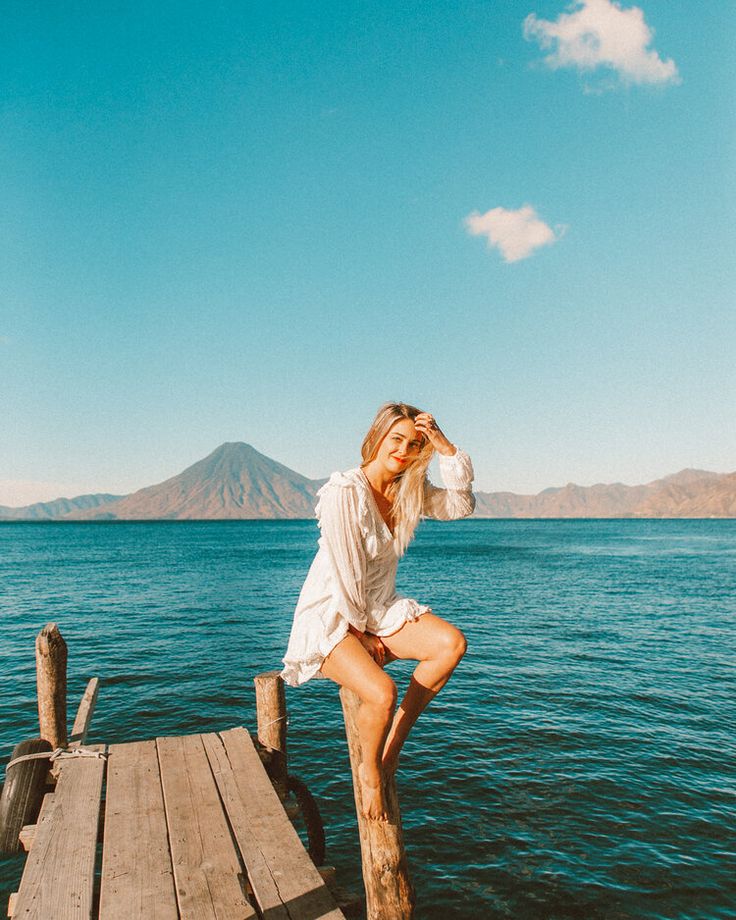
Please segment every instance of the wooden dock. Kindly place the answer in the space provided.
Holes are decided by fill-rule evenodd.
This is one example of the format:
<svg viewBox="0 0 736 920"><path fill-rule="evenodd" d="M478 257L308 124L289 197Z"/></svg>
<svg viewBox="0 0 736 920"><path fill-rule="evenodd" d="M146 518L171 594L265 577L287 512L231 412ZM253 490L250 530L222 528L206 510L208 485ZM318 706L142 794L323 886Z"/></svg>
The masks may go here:
<svg viewBox="0 0 736 920"><path fill-rule="evenodd" d="M257 741L241 726L222 731L105 745L87 745L86 739L97 696L98 680L92 678L83 696L69 740L66 727L66 646L55 624L46 625L36 640L40 736L20 743L7 766L0 804L0 846L10 853L21 847L29 851L18 891L9 898L8 915L13 920L335 920L346 917L324 879L335 871L314 864L324 859L324 835L316 806L304 783L289 774L286 753L286 712L283 682L275 671L256 676ZM360 785L355 779L362 758L355 723L359 699L343 690L342 697L353 775L363 860L367 920L411 920L414 898L405 858L395 783L388 780L388 822L367 821L361 814ZM309 853L291 821L298 809L308 826ZM288 801L289 790L297 793L297 803Z"/></svg>
<svg viewBox="0 0 736 920"><path fill-rule="evenodd" d="M107 920L173 920L180 918L235 920L267 916L268 920L337 920L344 917L308 855L266 773L248 732L241 727L221 732L94 747L99 757L82 754L59 760L56 789L45 796L37 824L24 832L23 839L30 848L19 891L11 903L9 917L27 920L70 920L80 918ZM98 831L101 827L102 847L98 848Z"/></svg>

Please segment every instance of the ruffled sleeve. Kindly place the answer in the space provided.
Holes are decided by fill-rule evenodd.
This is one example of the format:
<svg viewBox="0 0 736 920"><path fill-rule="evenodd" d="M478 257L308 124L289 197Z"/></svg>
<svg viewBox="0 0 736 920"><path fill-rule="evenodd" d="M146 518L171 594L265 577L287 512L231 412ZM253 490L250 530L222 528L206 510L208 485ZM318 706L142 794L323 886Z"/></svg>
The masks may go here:
<svg viewBox="0 0 736 920"><path fill-rule="evenodd" d="M432 485L428 480L425 484L423 512L425 516L441 520L452 520L469 516L475 508L475 498L472 492L472 484L474 476L472 462L468 454L456 447L455 453L451 456L439 455L440 472L446 488L442 489Z"/></svg>
<svg viewBox="0 0 736 920"><path fill-rule="evenodd" d="M360 499L355 483L341 474L334 474L318 494L319 500L316 511L321 532L321 543L327 552L333 583L333 607L353 626L360 631L366 631L366 557L360 525Z"/></svg>

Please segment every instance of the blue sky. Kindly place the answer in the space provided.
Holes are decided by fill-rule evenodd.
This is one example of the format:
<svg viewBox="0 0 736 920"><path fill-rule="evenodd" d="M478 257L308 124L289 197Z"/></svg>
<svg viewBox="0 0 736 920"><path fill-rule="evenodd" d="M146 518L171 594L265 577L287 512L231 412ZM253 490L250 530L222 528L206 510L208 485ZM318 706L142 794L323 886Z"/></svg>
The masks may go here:
<svg viewBox="0 0 736 920"><path fill-rule="evenodd" d="M728 0L702 4L581 2L263 3L11 3L4 5L0 79L0 412L0 503L13 504L86 491L127 492L175 474L226 440L241 440L311 477L356 465L361 438L380 402L403 398L433 412L451 439L472 453L479 489L531 491L567 482L646 481L691 465L725 472L736 469L735 233L734 5Z"/></svg>

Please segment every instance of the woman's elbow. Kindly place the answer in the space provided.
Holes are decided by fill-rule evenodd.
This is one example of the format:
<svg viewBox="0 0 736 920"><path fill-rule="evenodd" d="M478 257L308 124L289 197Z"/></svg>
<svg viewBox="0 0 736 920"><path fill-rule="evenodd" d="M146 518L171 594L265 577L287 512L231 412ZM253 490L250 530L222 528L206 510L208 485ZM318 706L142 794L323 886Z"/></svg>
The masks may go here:
<svg viewBox="0 0 736 920"><path fill-rule="evenodd" d="M471 492L458 492L452 509L453 512L450 519L459 519L469 517L474 511L476 503L475 495Z"/></svg>

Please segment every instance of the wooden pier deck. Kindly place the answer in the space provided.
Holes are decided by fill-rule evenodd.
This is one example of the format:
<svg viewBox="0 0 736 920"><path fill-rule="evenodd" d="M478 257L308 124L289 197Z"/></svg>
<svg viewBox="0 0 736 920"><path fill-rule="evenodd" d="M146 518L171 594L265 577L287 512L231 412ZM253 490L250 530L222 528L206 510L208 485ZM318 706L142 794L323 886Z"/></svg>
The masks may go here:
<svg viewBox="0 0 736 920"><path fill-rule="evenodd" d="M71 750L55 762L56 786L44 799L36 825L24 827L20 840L29 851L19 890L10 900L8 917L26 920L240 920L259 917L268 920L337 920L344 917L300 840L264 768L248 731L240 727L217 733L197 734Z"/></svg>
<svg viewBox="0 0 736 920"><path fill-rule="evenodd" d="M257 742L242 726L222 731L106 745L85 744L100 687L97 677L89 681L68 737L66 687L67 646L55 623L49 623L36 636L36 675L40 736L22 740L13 750L0 795L0 852L29 851L18 891L9 897L8 916L15 920L345 920L345 916L322 878L335 872L324 866L325 838L319 810L305 783L288 772L286 691L278 670L255 675ZM341 691L361 848L366 920L412 920L415 894L407 866L395 778L385 777L387 821L370 820L363 814L359 770L363 759L358 728L359 697L344 687ZM285 809L304 820L310 845L307 852ZM341 892L341 905L352 915L361 905Z"/></svg>

